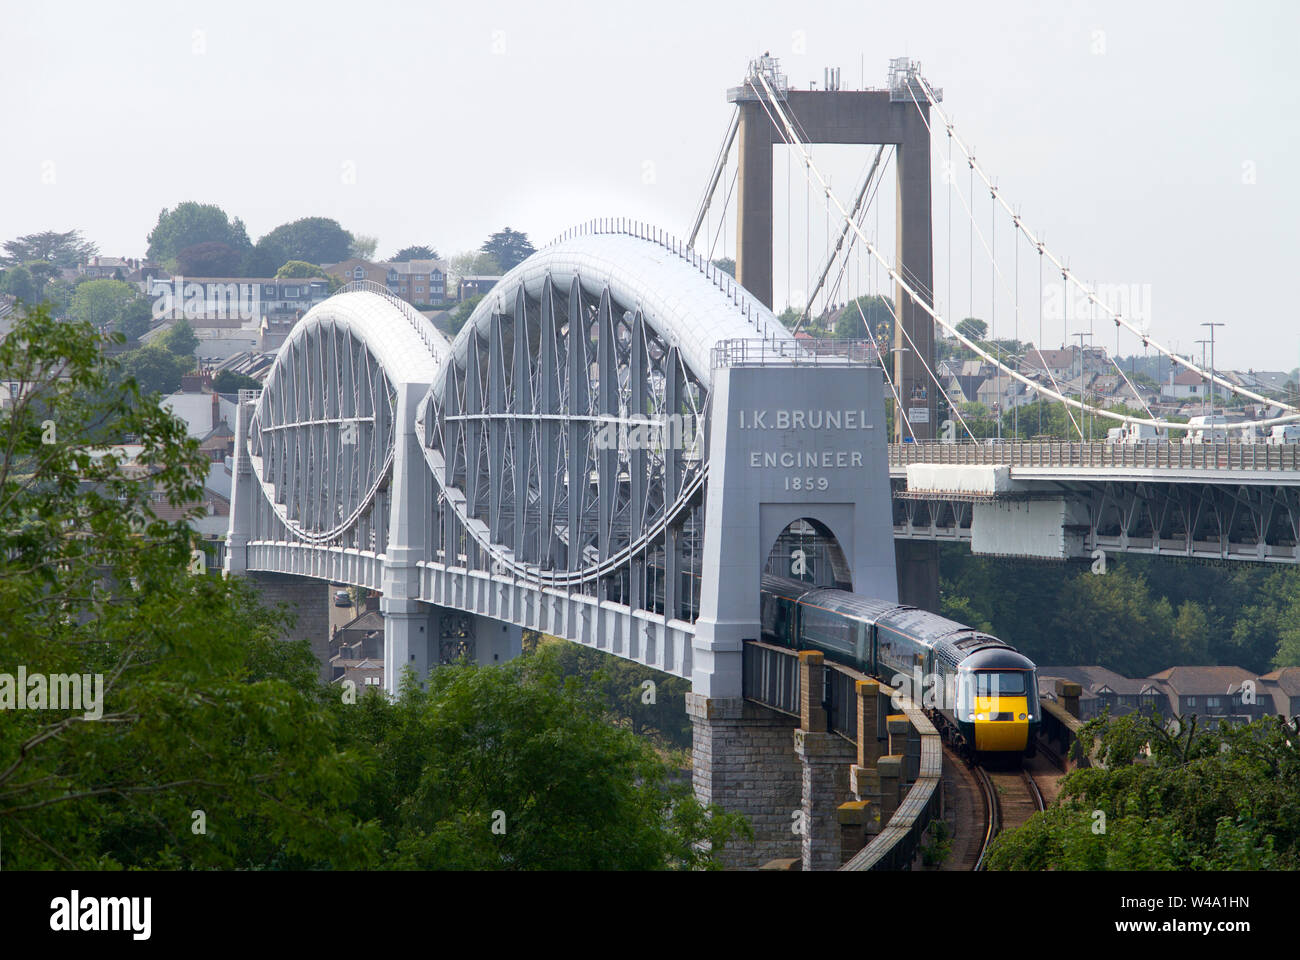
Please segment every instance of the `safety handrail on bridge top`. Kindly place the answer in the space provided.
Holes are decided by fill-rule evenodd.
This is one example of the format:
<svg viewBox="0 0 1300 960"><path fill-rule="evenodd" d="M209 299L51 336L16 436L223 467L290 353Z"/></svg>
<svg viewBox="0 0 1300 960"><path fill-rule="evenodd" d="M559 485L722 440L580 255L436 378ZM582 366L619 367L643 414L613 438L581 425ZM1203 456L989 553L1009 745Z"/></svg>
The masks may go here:
<svg viewBox="0 0 1300 960"><path fill-rule="evenodd" d="M353 292L369 292L383 297L399 309L434 356L442 354L446 348L446 344L439 337L438 331L431 321L417 310L408 302L395 294L386 286L370 280L354 280L339 289L332 296Z"/></svg>
<svg viewBox="0 0 1300 960"><path fill-rule="evenodd" d="M711 362L714 368L724 367L784 365L839 366L850 364L879 365L879 354L870 340L829 338L776 340L756 339L729 339L718 342L712 349Z"/></svg>
<svg viewBox="0 0 1300 960"><path fill-rule="evenodd" d="M705 256L696 251L679 238L662 229L642 221L618 217L593 219L564 231L547 246L552 246L578 236L613 234L630 236L657 244L693 266L731 299L764 338L776 339L775 332L763 316L764 307L755 301L733 275L716 266Z"/></svg>
<svg viewBox="0 0 1300 960"><path fill-rule="evenodd" d="M1274 444L1233 441L1206 443L1152 442L1127 444L1105 441L1029 441L989 439L971 442L932 441L891 444L889 454L891 466L923 464L999 465L1017 467L1047 467L1238 470L1247 471L1300 471L1300 444Z"/></svg>

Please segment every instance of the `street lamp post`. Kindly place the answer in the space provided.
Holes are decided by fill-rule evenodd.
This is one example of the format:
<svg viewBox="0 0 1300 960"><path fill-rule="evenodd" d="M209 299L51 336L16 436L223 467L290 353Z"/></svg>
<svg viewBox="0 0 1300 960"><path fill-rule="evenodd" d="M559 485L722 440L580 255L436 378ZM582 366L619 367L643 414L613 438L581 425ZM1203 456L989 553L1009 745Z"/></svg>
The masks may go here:
<svg viewBox="0 0 1300 960"><path fill-rule="evenodd" d="M1200 325L1210 327L1210 351L1211 377L1209 387L1209 413L1212 418L1214 414L1214 387L1215 367L1214 356L1215 334L1215 327L1226 325L1224 322L1204 322Z"/></svg>
<svg viewBox="0 0 1300 960"><path fill-rule="evenodd" d="M1080 397L1084 404L1087 405L1087 398L1084 386L1084 352L1083 339L1086 338L1091 339L1092 335L1090 332L1080 332L1071 336L1080 339L1079 357L1080 365L1079 379ZM1091 434L1092 426L1091 415L1088 411L1082 410L1081 416L1087 415L1085 421L1088 427L1088 434L1087 439L1091 441Z"/></svg>

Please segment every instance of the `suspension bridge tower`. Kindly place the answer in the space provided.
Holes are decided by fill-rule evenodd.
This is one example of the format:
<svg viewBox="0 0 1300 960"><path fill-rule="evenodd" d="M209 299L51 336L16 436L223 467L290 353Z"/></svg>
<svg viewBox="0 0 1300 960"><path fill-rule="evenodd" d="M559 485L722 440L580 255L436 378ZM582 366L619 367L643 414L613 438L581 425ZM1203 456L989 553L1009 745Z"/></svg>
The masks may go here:
<svg viewBox="0 0 1300 960"><path fill-rule="evenodd" d="M933 264L929 101L919 78L919 65L905 58L891 60L888 90L841 90L836 70L824 90L791 90L775 58L765 55L751 62L745 83L728 91L728 99L738 106L737 248L736 261L738 282L771 309L773 301L773 146L789 144L789 136L769 102L771 95L779 99L802 144L892 145L896 153L896 267L932 308ZM929 440L936 436L937 389L928 371L934 370L934 321L897 283L895 289L894 382L914 439ZM914 541L898 541L899 592L904 601L928 609L938 608L937 544ZM895 416L894 442L903 440L903 416ZM930 87L937 98L942 92Z"/></svg>

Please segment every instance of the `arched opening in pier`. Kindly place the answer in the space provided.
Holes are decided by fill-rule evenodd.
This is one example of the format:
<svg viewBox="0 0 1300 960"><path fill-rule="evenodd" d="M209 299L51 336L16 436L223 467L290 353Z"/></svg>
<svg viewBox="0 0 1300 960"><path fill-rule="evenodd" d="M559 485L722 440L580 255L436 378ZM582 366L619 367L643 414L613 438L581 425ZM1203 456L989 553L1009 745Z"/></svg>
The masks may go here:
<svg viewBox="0 0 1300 960"><path fill-rule="evenodd" d="M770 548L764 569L765 573L793 580L799 580L815 587L832 587L847 590L853 589L850 567L840 543L828 527L818 520L804 517L794 520L784 528Z"/></svg>

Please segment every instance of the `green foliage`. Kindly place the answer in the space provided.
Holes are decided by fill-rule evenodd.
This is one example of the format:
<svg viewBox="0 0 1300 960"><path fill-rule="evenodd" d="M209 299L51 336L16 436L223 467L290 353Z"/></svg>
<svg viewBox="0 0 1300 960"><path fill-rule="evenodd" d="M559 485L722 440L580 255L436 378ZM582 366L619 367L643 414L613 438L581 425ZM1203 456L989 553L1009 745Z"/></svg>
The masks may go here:
<svg viewBox="0 0 1300 960"><path fill-rule="evenodd" d="M1103 766L1076 770L1062 779L1060 804L1033 816L1022 828L1003 833L991 846L987 860L989 869L1044 870L1243 870L1300 868L1300 736L1275 716L1236 728L1222 722L1216 729L1201 730L1195 718L1183 718L1176 733L1166 728L1158 717L1131 715L1115 719L1103 718L1086 724L1081 737L1096 740Z"/></svg>
<svg viewBox="0 0 1300 960"><path fill-rule="evenodd" d="M171 210L165 209L160 212L157 224L148 237L148 258L176 267L177 255L188 248L211 242L221 243L241 252L247 250L250 244L243 224L237 217L232 221L222 209L216 205L182 202Z"/></svg>
<svg viewBox="0 0 1300 960"><path fill-rule="evenodd" d="M195 358L191 355L180 356L157 343L151 343L123 354L120 358L118 373L121 378L133 378L141 394L170 394L179 389L181 377L195 368Z"/></svg>
<svg viewBox="0 0 1300 960"><path fill-rule="evenodd" d="M263 237L244 256L241 268L242 275L248 277L273 277L281 265L291 258L283 245L267 237Z"/></svg>
<svg viewBox="0 0 1300 960"><path fill-rule="evenodd" d="M436 260L441 259L435 248L427 245L411 245L403 248L390 258L390 262L409 262L415 260Z"/></svg>
<svg viewBox="0 0 1300 960"><path fill-rule="evenodd" d="M956 326L957 331L968 339L978 342L982 340L987 336L988 326L986 322L978 318L968 317L959 322Z"/></svg>
<svg viewBox="0 0 1300 960"><path fill-rule="evenodd" d="M312 263L296 260L291 260L282 265L276 272L274 277L281 278L305 278L328 277L322 268Z"/></svg>
<svg viewBox="0 0 1300 960"><path fill-rule="evenodd" d="M1034 400L1020 406L1016 411L1008 410L1003 415L1003 438L1017 437L1021 439L1046 438L1065 441L1079 438L1078 434L1063 403L1050 400Z"/></svg>
<svg viewBox="0 0 1300 960"><path fill-rule="evenodd" d="M43 292L46 286L59 272L58 267L45 260L31 260L23 263L23 265L31 275L33 283L38 293Z"/></svg>
<svg viewBox="0 0 1300 960"><path fill-rule="evenodd" d="M152 322L152 309L149 301L142 297L137 296L122 305L114 328L124 336L128 342L138 341L139 337L148 331Z"/></svg>
<svg viewBox="0 0 1300 960"><path fill-rule="evenodd" d="M698 845L703 841L718 850L735 835L748 835L747 825L737 815L701 808L686 785L669 784L668 770L646 743L627 730L605 723L600 708L575 680L564 680L548 661L525 657L500 667L448 666L434 672L426 692L409 683L396 703L376 694L363 697L357 705L333 707L342 745L356 745L370 758L353 809L357 821L377 824L383 835L383 859L388 865L413 869L698 869L713 866L712 855Z"/></svg>
<svg viewBox="0 0 1300 960"><path fill-rule="evenodd" d="M720 258L712 261L713 266L735 278L736 261L731 258Z"/></svg>
<svg viewBox="0 0 1300 960"><path fill-rule="evenodd" d="M15 265L30 261L45 261L61 268L71 268L87 261L99 252L97 245L84 239L78 230L65 232L47 231L19 237L4 244L5 257L0 257L0 263Z"/></svg>
<svg viewBox="0 0 1300 960"><path fill-rule="evenodd" d="M126 313L128 306L139 298L136 289L128 283L110 279L97 279L83 282L77 286L68 311L74 317L101 329L116 329Z"/></svg>
<svg viewBox="0 0 1300 960"><path fill-rule="evenodd" d="M271 270L288 261L295 260L313 264L336 263L348 259L354 238L333 219L321 217L306 217L278 226L259 240L258 248L279 250L282 255Z"/></svg>
<svg viewBox="0 0 1300 960"><path fill-rule="evenodd" d="M6 867L84 869L210 867L231 868L301 860L351 866L362 865L366 834L338 810L351 782L340 775L351 759L334 748L313 697L313 667L307 646L274 642L274 625L239 582L190 573L192 533L184 523L157 520L149 496L156 488L172 505L193 502L200 496L206 464L180 422L125 382L113 382L100 354L106 339L83 321L54 322L43 306L20 320L0 345L0 378L28 385L15 405L0 412L0 632L6 672L24 664L30 674L99 674L102 678L101 717L84 701L81 710L8 710L0 727L0 822ZM138 463L152 471L145 483L106 450L130 433L143 445ZM196 809L206 814L206 836L190 831Z"/></svg>
<svg viewBox="0 0 1300 960"><path fill-rule="evenodd" d="M926 834L929 842L922 842L920 849L923 864L928 867L937 867L946 861L951 852L953 841L947 822L941 819L933 819L927 829Z"/></svg>
<svg viewBox="0 0 1300 960"><path fill-rule="evenodd" d="M876 342L883 351L893 346L893 327L892 304L884 297L877 295L864 295L849 303L836 322L834 333L836 337L855 339L868 339L868 326Z"/></svg>
<svg viewBox="0 0 1300 960"><path fill-rule="evenodd" d="M52 311L56 316L65 316L68 312L76 291L74 284L61 278L55 278L47 284L42 293L42 298L49 303Z"/></svg>
<svg viewBox="0 0 1300 960"><path fill-rule="evenodd" d="M537 661L560 676L580 678L605 710L609 719L640 736L647 736L664 749L690 750L692 744L692 727L686 712L685 697L691 686L688 682L634 662L556 638L546 638L539 644L534 655Z"/></svg>
<svg viewBox="0 0 1300 960"><path fill-rule="evenodd" d="M452 311L447 320L450 336L457 335L478 304L483 298L484 294L478 294L462 302Z"/></svg>
<svg viewBox="0 0 1300 960"><path fill-rule="evenodd" d="M378 238L370 235L354 234L349 249L349 257L369 261L373 259L378 245Z"/></svg>
<svg viewBox="0 0 1300 960"><path fill-rule="evenodd" d="M1173 665L1236 665L1256 673L1295 663L1300 640L1300 570L1240 564L1205 564L1133 555L1109 557L1106 575L1094 575L1088 566L979 557L962 548L942 548L941 611L956 620L978 626L1011 643L1036 662L1044 664L1100 664L1130 677L1141 677Z"/></svg>
<svg viewBox="0 0 1300 960"><path fill-rule="evenodd" d="M195 351L198 347L199 340L186 320L180 319L160 337L160 342L163 347L176 356L193 360Z"/></svg>
<svg viewBox="0 0 1300 960"><path fill-rule="evenodd" d="M236 393L242 389L260 390L263 386L257 379L243 374L239 374L229 370L223 370L214 377L212 385L215 392L229 394Z"/></svg>
<svg viewBox="0 0 1300 960"><path fill-rule="evenodd" d="M525 234L506 227L502 230L494 233L481 246L481 251L492 256L502 272L510 270L533 253L535 249Z"/></svg>
<svg viewBox="0 0 1300 960"><path fill-rule="evenodd" d="M0 293L8 294L27 304L33 304L38 300L39 294L36 284L29 269L21 265L6 268L0 276Z"/></svg>
<svg viewBox="0 0 1300 960"><path fill-rule="evenodd" d="M201 277L231 277L238 276L245 253L225 242L217 241L208 241L187 247L179 251L175 257L176 273L184 276Z"/></svg>

